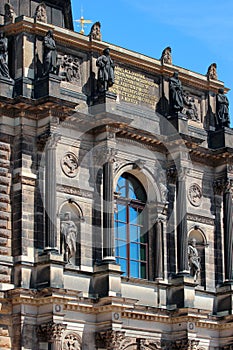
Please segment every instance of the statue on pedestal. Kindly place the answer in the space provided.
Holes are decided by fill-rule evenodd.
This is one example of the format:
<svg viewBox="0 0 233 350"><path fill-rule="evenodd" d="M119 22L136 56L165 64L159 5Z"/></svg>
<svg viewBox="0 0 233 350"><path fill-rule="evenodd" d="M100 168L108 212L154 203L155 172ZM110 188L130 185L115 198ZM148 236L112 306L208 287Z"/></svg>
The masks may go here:
<svg viewBox="0 0 233 350"><path fill-rule="evenodd" d="M216 117L217 115L216 123L218 128L229 127L230 125L229 107L229 103L228 99L224 93L224 89L223 88L219 88L218 93L216 96Z"/></svg>
<svg viewBox="0 0 233 350"><path fill-rule="evenodd" d="M103 92L107 91L109 87L111 87L114 83L114 66L115 68L113 61L110 56L110 50L111 49L108 48L104 49L103 54L97 59L96 64L99 69L98 70L98 90L99 92Z"/></svg>
<svg viewBox="0 0 233 350"><path fill-rule="evenodd" d="M208 68L207 74L206 75L209 81L211 79L214 80L218 80L217 73L217 65L216 63L212 63Z"/></svg>
<svg viewBox="0 0 233 350"><path fill-rule="evenodd" d="M63 245L65 257L65 261L69 263L71 263L70 259L75 256L76 252L77 229L77 227L75 223L71 220L71 216L70 212L66 212L64 215L64 221L61 222L61 232Z"/></svg>
<svg viewBox="0 0 233 350"><path fill-rule="evenodd" d="M195 283L198 279L200 272L200 267L201 269L200 263L200 259L197 248L196 247L196 239L194 238L192 238L188 247L188 260L190 269L190 273L194 278Z"/></svg>
<svg viewBox="0 0 233 350"><path fill-rule="evenodd" d="M44 67L43 75L45 76L49 74L49 73L58 74L57 57L57 53L55 41L53 35L53 31L51 30L49 30L44 38L43 45L44 50L43 55L43 69Z"/></svg>
<svg viewBox="0 0 233 350"><path fill-rule="evenodd" d="M162 64L172 64L172 60L171 49L172 48L168 47L164 49L162 53L161 60Z"/></svg>
<svg viewBox="0 0 233 350"><path fill-rule="evenodd" d="M178 72L174 72L173 76L169 79L169 96L171 113L173 114L177 114L177 113L182 111L184 106L183 95L183 90L181 82L178 77Z"/></svg>
<svg viewBox="0 0 233 350"><path fill-rule="evenodd" d="M4 36L3 32L0 32L0 78L2 77L6 78L11 79L9 72L8 63L8 39Z"/></svg>

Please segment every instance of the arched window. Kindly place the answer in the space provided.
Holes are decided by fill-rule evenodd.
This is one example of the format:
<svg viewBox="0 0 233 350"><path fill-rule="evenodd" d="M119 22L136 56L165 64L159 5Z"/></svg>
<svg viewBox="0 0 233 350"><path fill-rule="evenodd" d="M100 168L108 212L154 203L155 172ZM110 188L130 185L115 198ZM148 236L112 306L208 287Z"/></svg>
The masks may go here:
<svg viewBox="0 0 233 350"><path fill-rule="evenodd" d="M140 182L132 175L128 173L124 173L118 180L116 191L116 210L114 215L115 225L115 250L116 262L120 264L125 276L146 279L148 278L148 236L146 226L145 204L147 199L145 191Z"/></svg>

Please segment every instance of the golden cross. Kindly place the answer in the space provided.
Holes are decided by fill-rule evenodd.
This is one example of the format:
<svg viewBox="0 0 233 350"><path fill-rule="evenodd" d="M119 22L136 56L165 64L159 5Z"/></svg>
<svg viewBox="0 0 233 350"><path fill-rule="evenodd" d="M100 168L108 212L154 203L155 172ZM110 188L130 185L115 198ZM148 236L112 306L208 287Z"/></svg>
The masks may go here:
<svg viewBox="0 0 233 350"><path fill-rule="evenodd" d="M81 28L80 33L80 34L84 34L84 26L85 24L89 24L93 22L90 20L85 20L83 16L81 16L81 18L77 20L74 20L74 22L76 22L80 23Z"/></svg>

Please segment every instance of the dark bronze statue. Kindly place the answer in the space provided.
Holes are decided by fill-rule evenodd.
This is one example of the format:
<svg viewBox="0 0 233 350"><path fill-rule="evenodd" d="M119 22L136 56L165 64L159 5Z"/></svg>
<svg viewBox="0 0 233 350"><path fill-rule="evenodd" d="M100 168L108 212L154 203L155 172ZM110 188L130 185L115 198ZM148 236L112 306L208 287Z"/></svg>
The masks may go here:
<svg viewBox="0 0 233 350"><path fill-rule="evenodd" d="M103 54L97 59L96 64L99 69L98 70L98 90L99 92L103 92L107 91L109 87L111 87L114 83L114 66L115 68L113 61L110 56L110 50L111 49L108 48L104 49Z"/></svg>
<svg viewBox="0 0 233 350"><path fill-rule="evenodd" d="M49 73L58 74L57 57L57 53L55 41L53 35L53 31L51 30L49 30L44 38L43 45L44 50L43 55L43 75L45 76L49 74Z"/></svg>
<svg viewBox="0 0 233 350"><path fill-rule="evenodd" d="M217 128L228 127L230 126L229 106L229 103L228 99L224 93L224 89L223 88L219 88L218 93L216 96L216 120Z"/></svg>
<svg viewBox="0 0 233 350"><path fill-rule="evenodd" d="M0 33L0 77L11 79L9 72L8 63L8 40L1 31Z"/></svg>
<svg viewBox="0 0 233 350"><path fill-rule="evenodd" d="M177 113L182 111L184 105L183 96L183 90L182 85L178 77L178 72L174 72L173 76L169 79L169 91L170 109L172 114L177 114Z"/></svg>

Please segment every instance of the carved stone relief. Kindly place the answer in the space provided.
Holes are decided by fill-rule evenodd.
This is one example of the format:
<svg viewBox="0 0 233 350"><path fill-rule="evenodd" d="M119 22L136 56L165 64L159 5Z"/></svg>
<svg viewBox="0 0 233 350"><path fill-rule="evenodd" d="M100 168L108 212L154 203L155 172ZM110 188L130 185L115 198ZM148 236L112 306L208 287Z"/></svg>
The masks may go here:
<svg viewBox="0 0 233 350"><path fill-rule="evenodd" d="M60 65L59 75L63 80L64 81L81 85L81 77L80 68L82 61L82 59L78 57L70 55L59 55L59 67Z"/></svg>
<svg viewBox="0 0 233 350"><path fill-rule="evenodd" d="M189 187L188 192L188 198L191 204L196 207L200 206L202 198L202 191L199 185L197 184L193 184Z"/></svg>
<svg viewBox="0 0 233 350"><path fill-rule="evenodd" d="M65 335L62 346L62 350L81 350L81 339L79 335L77 334L72 332Z"/></svg>
<svg viewBox="0 0 233 350"><path fill-rule="evenodd" d="M78 160L75 154L70 152L67 152L63 157L61 160L61 167L63 171L68 177L72 177L72 178L76 176L78 171Z"/></svg>
<svg viewBox="0 0 233 350"><path fill-rule="evenodd" d="M200 118L198 114L198 110L196 105L195 103L195 99L192 95L191 97L187 91L183 96L184 103L184 107L183 112L184 113L187 115L188 119L190 119L196 121L200 121Z"/></svg>

